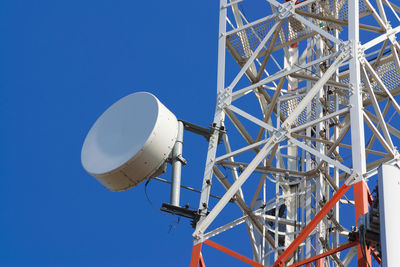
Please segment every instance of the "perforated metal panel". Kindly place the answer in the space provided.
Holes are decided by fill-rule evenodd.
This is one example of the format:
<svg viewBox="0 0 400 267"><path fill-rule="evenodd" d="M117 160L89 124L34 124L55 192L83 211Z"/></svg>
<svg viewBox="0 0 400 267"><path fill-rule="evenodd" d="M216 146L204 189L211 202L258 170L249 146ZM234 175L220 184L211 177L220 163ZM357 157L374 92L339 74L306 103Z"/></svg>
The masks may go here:
<svg viewBox="0 0 400 267"><path fill-rule="evenodd" d="M252 53L258 46L262 40L277 21L276 19L270 19L238 32L229 36L228 35L228 40L237 52L242 58L246 58L250 57ZM294 18L291 17L284 19L281 32L274 45L274 47L282 45L288 45L295 40L298 41L305 36L312 33L312 31ZM348 6L347 1L338 1L330 0L327 4L319 3L317 10L312 10L312 13L320 14L323 16L327 16L335 18L334 14L338 14L337 18L341 20L348 20ZM361 17L369 14L369 10L363 0L360 0L360 15ZM313 19L313 23L322 27L327 26L324 21ZM261 51L263 53L270 44L270 40L268 40L265 46ZM306 6L300 10L302 10L310 12Z"/></svg>
<svg viewBox="0 0 400 267"><path fill-rule="evenodd" d="M381 64L378 65L375 69L378 75L385 85L389 91L391 91L400 88L400 73L397 68L394 60L381 60ZM383 90L373 78L370 78L371 85L374 91L378 92L382 92ZM348 93L343 96L340 96L340 105L348 105L349 101L350 94ZM345 84L349 84L349 79L346 74L340 81L341 83ZM363 95L364 100L369 98L368 93ZM364 87L364 83L362 80L362 84Z"/></svg>
<svg viewBox="0 0 400 267"><path fill-rule="evenodd" d="M340 1L330 0L331 6L335 6L334 5L336 2L336 7L338 10L338 18L341 20L347 20L348 18L348 1ZM365 2L366 1L360 0L359 3L359 16L362 17L368 15L370 12Z"/></svg>
<svg viewBox="0 0 400 267"><path fill-rule="evenodd" d="M257 24L252 27L243 30L228 37L229 41L241 57L245 58L249 57L252 53L258 46L276 22L276 19L271 19L258 24ZM311 30L307 28L302 24L296 20L291 18L286 18L283 23L281 32L274 45L274 47L284 44L288 42L299 38L311 32ZM267 47L269 47L271 41L271 37L266 43L265 47L261 51L261 52L265 51ZM247 39L246 39L242 36L247 36Z"/></svg>
<svg viewBox="0 0 400 267"><path fill-rule="evenodd" d="M400 88L400 74L396 67L394 60L389 60L385 59L387 60L382 60L382 63L375 69L381 79L387 87L389 91ZM316 119L317 109L318 105L321 105L317 99L313 99L311 106L307 107L299 116L294 125L295 126L301 125L310 121ZM289 116L303 98L303 95L299 95L299 96L295 98L291 98L281 101L280 106L280 110L282 115L286 117ZM342 94L338 94L339 104L339 109L349 105L350 91L342 90ZM327 104L331 112L335 112L335 97L332 95L328 96L328 100ZM371 84L374 90L378 92L382 92L382 88L380 88L375 80L371 79ZM347 84L349 83L349 79L347 75L344 75L344 78L340 79L340 83ZM369 94L363 94L364 101L369 98ZM364 86L364 83L361 84Z"/></svg>
<svg viewBox="0 0 400 267"><path fill-rule="evenodd" d="M304 124L308 122L316 119L317 109L320 105L315 98L312 101L311 105L307 106L300 114L297 119L292 126L296 126ZM291 114L304 97L304 95L299 95L298 97L287 99L281 100L280 105L280 110L282 115L286 118L291 115Z"/></svg>
<svg viewBox="0 0 400 267"><path fill-rule="evenodd" d="M241 57L246 58L250 56L260 43L260 42L267 34L276 22L276 19L271 19L258 24L257 24L252 27L243 30L233 35L229 36L229 41ZM266 47L269 47L270 40L266 43ZM276 41L279 43L279 40Z"/></svg>
<svg viewBox="0 0 400 267"><path fill-rule="evenodd" d="M388 90L390 91L400 86L400 74L396 67L394 60L387 62L380 65L376 68L376 71L379 76L384 83ZM374 80L372 84L374 89L374 90L378 91L382 91L382 90L377 84Z"/></svg>

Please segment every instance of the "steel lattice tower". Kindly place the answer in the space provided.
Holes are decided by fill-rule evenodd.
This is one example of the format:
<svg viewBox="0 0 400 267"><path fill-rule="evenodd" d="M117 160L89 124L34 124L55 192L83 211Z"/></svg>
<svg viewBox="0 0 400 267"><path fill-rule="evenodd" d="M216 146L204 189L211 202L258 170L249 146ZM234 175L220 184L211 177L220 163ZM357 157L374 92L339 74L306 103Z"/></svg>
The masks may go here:
<svg viewBox="0 0 400 267"><path fill-rule="evenodd" d="M356 241L343 242L361 214L368 213L374 176L380 163L397 164L399 157L396 147L400 139L400 132L392 123L400 113L400 106L396 100L400 92L400 46L395 36L400 32L400 7L390 0L307 0L303 1L263 0L238 0L234 1L220 0L219 20L217 102L213 124L213 133L209 144L199 206L200 218L196 225L191 266L205 265L200 250L203 244L210 245L255 266L267 265L282 266L298 263L319 266L346 266L356 254L359 266L369 266L373 252ZM225 244L229 250L209 239L222 234L242 224L246 227L253 255L242 256L230 250L238 250L233 244ZM234 206L241 208L236 218L218 226L217 219ZM218 183L226 190L221 199L212 205L208 198ZM352 210L353 217L349 219L349 212L340 212L343 207ZM236 69L228 62L236 61ZM266 14L258 16L264 9Z"/></svg>

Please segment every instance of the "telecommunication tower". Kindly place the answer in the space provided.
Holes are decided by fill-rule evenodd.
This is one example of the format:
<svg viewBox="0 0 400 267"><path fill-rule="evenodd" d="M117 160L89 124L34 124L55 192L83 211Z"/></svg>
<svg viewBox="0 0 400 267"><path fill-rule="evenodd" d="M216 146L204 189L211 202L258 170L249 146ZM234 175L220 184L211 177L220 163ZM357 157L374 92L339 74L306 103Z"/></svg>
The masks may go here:
<svg viewBox="0 0 400 267"><path fill-rule="evenodd" d="M201 253L202 246L211 246L253 266L348 266L355 256L358 266L372 266L371 257L384 266L400 266L400 253L396 252L396 246L400 239L400 209L400 156L396 146L400 140L400 106L397 101L400 90L400 46L396 36L400 31L400 5L394 0L234 0L220 0L219 16L217 96L214 120L209 130L178 119L153 95L146 93L135 93L122 99L108 109L98 120L88 134L82 152L82 162L86 170L112 191L129 189L150 177L155 177L163 173L167 162L172 164L171 199L169 204L163 204L162 210L193 219L194 228L191 267L206 266L208 256ZM205 136L209 143L198 207L192 210L179 205L180 171L185 161L182 157L183 130L188 130ZM234 228L246 231L249 243L216 243L214 237L221 238ZM245 244L250 247L253 255L242 255L238 253ZM216 194L221 196L215 201L210 201Z"/></svg>
<svg viewBox="0 0 400 267"><path fill-rule="evenodd" d="M214 120L214 132L210 140L199 208L201 216L194 232L192 267L203 261L200 251L202 244L211 245L254 265L297 266L312 264L316 266L347 266L355 254L359 266L371 265L371 253L380 262L380 254L386 263L395 255L388 250L379 254L371 248L373 242L364 233L372 233L360 216L369 212L373 203L370 187L381 165L398 167L399 156L396 147L400 137L395 125L391 125L392 116L399 116L400 108L396 98L400 91L400 47L396 37L400 30L400 7L388 0L357 0L255 1L243 0L231 1L221 0L219 14L217 103ZM240 224L246 224L253 255L246 259L209 240ZM232 198L239 207L243 215L224 225L213 225L213 221L223 213ZM353 206L353 225L359 224L356 235L344 244L341 237L352 231L348 223L349 212L341 213L341 207L345 205ZM219 182L225 187L226 193L212 208L208 204L212 185ZM239 67L230 81L224 77L233 70L227 68L227 51ZM243 186L255 179L259 185L251 191ZM252 16L250 10L268 10L262 17ZM222 168L229 168L232 173L230 182ZM218 145L218 138L221 132L225 152ZM395 218L381 217L386 223L395 224ZM353 200L345 193L354 188ZM396 210L398 202L392 204L392 212ZM236 131L242 138L231 137ZM347 253L336 253L352 247ZM393 178L392 187L399 183ZM383 180L391 178L382 174ZM398 229L394 233L399 238Z"/></svg>

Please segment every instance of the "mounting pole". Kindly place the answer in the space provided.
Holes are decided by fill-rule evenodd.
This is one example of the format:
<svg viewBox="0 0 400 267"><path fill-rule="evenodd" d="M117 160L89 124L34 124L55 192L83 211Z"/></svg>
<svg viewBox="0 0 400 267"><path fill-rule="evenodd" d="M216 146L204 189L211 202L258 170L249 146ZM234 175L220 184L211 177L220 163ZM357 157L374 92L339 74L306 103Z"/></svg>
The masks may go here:
<svg viewBox="0 0 400 267"><path fill-rule="evenodd" d="M183 123L182 121L178 121L178 133L175 145L174 146L172 152L172 158L171 163L172 167L171 188L170 203L175 206L179 206L180 200L181 173L182 164L184 161L183 157L182 159L183 136L183 132L184 128Z"/></svg>

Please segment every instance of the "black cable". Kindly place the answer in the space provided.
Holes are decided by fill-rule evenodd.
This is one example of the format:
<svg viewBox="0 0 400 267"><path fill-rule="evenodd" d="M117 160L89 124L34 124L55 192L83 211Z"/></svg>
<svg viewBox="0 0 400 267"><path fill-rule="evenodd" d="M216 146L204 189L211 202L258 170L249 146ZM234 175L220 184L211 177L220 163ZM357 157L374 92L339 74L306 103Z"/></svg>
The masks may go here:
<svg viewBox="0 0 400 267"><path fill-rule="evenodd" d="M177 227L180 221L180 217L179 215L177 221L175 221L168 216L164 213L162 212L157 208L155 206L150 199L148 195L147 188L148 185L152 178L150 178L146 181L144 189L146 197L146 198L148 202L154 210L158 211L161 214L170 221L173 223L169 225L169 228L168 233L172 233L170 232Z"/></svg>
<svg viewBox="0 0 400 267"><path fill-rule="evenodd" d="M312 70L312 67L309 71L307 68L303 67L302 66L297 64L298 63L294 63L294 65L306 71L306 72L310 72L310 73L315 75L319 78L321 78L319 75L319 74Z"/></svg>
<svg viewBox="0 0 400 267"><path fill-rule="evenodd" d="M365 233L366 232L365 227L363 224L359 229L360 233L360 246L362 254L366 261L369 267L371 267L368 261L366 254L366 245L367 247Z"/></svg>
<svg viewBox="0 0 400 267"><path fill-rule="evenodd" d="M363 247L364 253L364 257L369 267L371 267L368 261L366 254L366 245L367 247L365 233L366 232L364 229L363 233L364 237L363 238L364 242Z"/></svg>

